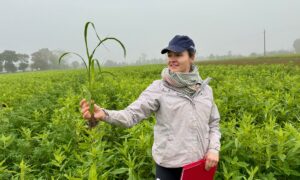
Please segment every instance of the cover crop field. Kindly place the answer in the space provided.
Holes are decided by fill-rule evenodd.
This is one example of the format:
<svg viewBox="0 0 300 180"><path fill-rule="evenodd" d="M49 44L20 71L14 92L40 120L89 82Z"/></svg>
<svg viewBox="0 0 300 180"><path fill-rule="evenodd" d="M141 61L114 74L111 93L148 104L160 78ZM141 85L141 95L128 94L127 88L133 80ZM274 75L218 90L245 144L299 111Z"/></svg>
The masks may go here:
<svg viewBox="0 0 300 180"><path fill-rule="evenodd" d="M151 148L153 141L153 126L155 122L154 114L131 128L116 127L101 121L94 129L89 130L86 123L81 116L79 103L83 96L82 87L87 81L84 70L68 70L66 71L48 71L7 74L0 74L0 179L154 179L155 167L151 155ZM289 64L247 65L242 66L232 65L199 65L199 72L203 79L208 76L213 78L209 84L213 88L215 101L218 106L221 116L220 126L222 131L220 158L216 179L300 179L300 67L291 63ZM114 73L117 77L106 76L103 81L96 81L94 98L96 104L108 109L121 110L137 99L139 95L153 80L160 79L161 70L166 65L144 65L146 66L105 68L105 70Z"/></svg>

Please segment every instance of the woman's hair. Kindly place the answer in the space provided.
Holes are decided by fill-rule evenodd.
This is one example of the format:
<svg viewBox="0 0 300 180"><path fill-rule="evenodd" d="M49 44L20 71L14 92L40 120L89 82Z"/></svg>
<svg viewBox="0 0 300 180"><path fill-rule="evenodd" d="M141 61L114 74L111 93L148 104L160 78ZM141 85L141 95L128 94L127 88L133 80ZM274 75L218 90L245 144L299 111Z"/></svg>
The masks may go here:
<svg viewBox="0 0 300 180"><path fill-rule="evenodd" d="M195 57L196 51L195 51L191 49L186 50L188 51L189 58L190 56L192 58L194 55Z"/></svg>
<svg viewBox="0 0 300 180"><path fill-rule="evenodd" d="M195 50L188 49L187 52L188 50L188 54L190 58L193 58L195 56L196 52ZM195 62L193 61L194 62L190 64L190 71L192 71L192 64Z"/></svg>

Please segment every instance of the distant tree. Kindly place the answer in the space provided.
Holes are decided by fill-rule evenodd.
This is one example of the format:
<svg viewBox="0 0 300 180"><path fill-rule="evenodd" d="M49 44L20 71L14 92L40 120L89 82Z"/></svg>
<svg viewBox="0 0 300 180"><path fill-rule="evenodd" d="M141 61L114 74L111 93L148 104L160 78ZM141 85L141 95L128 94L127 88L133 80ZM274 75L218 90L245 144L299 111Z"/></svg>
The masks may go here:
<svg viewBox="0 0 300 180"><path fill-rule="evenodd" d="M72 67L68 65L68 62L69 56L65 57L63 61L61 61L60 65L58 60L60 56L64 53L65 53L65 51L59 50L53 50L52 53L53 56L51 56L50 61L51 69L64 69Z"/></svg>
<svg viewBox="0 0 300 180"><path fill-rule="evenodd" d="M259 56L258 55L258 54L254 52L253 52L248 56L253 57Z"/></svg>
<svg viewBox="0 0 300 180"><path fill-rule="evenodd" d="M26 68L29 67L29 55L25 54L20 54L19 53L18 58L20 62L18 69L22 71L25 71Z"/></svg>
<svg viewBox="0 0 300 180"><path fill-rule="evenodd" d="M3 63L0 59L0 72L3 72L3 67L4 69ZM0 55L1 57L1 53Z"/></svg>
<svg viewBox="0 0 300 180"><path fill-rule="evenodd" d="M32 62L31 66L33 69L43 70L50 69L50 65L49 64L50 58L52 55L51 50L50 52L48 48L44 48L39 50L38 51L31 54L31 60L33 63Z"/></svg>
<svg viewBox="0 0 300 180"><path fill-rule="evenodd" d="M280 55L287 54L291 54L294 52L287 50L282 49L280 50L268 51L268 55Z"/></svg>
<svg viewBox="0 0 300 180"><path fill-rule="evenodd" d="M296 39L293 44L294 48L296 53L300 53L300 39Z"/></svg>
<svg viewBox="0 0 300 180"><path fill-rule="evenodd" d="M215 59L215 56L212 54L210 54L208 58L211 59Z"/></svg>
<svg viewBox="0 0 300 180"><path fill-rule="evenodd" d="M82 61L80 64L80 67L85 67L85 65Z"/></svg>
<svg viewBox="0 0 300 180"><path fill-rule="evenodd" d="M48 49L49 48L44 48L42 49L41 49L36 52L32 53L32 57L31 61L34 62L31 64L31 68L41 70L55 69L67 67L66 66L60 65L59 67L58 63L58 59L61 53L60 51L55 51L53 52ZM62 63L64 63L63 61Z"/></svg>
<svg viewBox="0 0 300 180"><path fill-rule="evenodd" d="M8 72L12 72L13 73L17 71L17 67L15 65L12 61L6 61L4 65L5 70Z"/></svg>
<svg viewBox="0 0 300 180"><path fill-rule="evenodd" d="M4 68L3 70L4 66L4 60L2 56L2 53L0 53L0 72L3 72Z"/></svg>
<svg viewBox="0 0 300 180"><path fill-rule="evenodd" d="M105 66L118 66L118 63L115 62L111 60L107 60L104 65Z"/></svg>
<svg viewBox="0 0 300 180"><path fill-rule="evenodd" d="M147 59L147 55L144 53L142 53L136 62L136 64L140 65L141 64L146 64Z"/></svg>
<svg viewBox="0 0 300 180"><path fill-rule="evenodd" d="M16 72L17 70L16 66L15 66L14 62L17 62L18 60L18 53L17 55L15 51L7 50L3 51L0 56L0 60L3 64L4 62L4 67L7 72Z"/></svg>
<svg viewBox="0 0 300 180"><path fill-rule="evenodd" d="M72 64L72 68L76 69L79 68L80 64L78 61L73 61Z"/></svg>

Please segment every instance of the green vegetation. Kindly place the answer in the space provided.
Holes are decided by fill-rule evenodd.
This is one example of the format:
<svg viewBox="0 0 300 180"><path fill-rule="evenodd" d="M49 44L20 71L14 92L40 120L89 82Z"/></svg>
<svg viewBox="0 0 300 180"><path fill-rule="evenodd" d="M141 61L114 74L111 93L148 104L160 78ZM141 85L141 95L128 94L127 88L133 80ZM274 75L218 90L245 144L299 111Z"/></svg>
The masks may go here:
<svg viewBox="0 0 300 180"><path fill-rule="evenodd" d="M79 105L83 92L82 85L89 81L85 70L68 70L66 71L47 71L31 73L4 74L0 76L0 103L7 105L0 110L0 179L154 179L155 166L151 156L151 148L153 141L153 126L155 122L154 114L132 128L123 128L100 122L95 128L88 130L81 115ZM220 159L216 179L299 179L300 171L300 67L292 64L272 64L270 65L247 65L243 66L231 65L199 65L199 71L202 78L209 76L213 78L210 84L214 91L215 100L221 114L220 124L222 133ZM105 108L119 110L123 109L136 99L143 90L155 79L160 79L160 72L165 65L149 65L144 66L113 68L105 68L107 72L114 73L116 77L106 76L105 83L94 81L94 99L96 103Z"/></svg>
<svg viewBox="0 0 300 180"><path fill-rule="evenodd" d="M287 64L292 63L296 65L300 65L300 54L286 54L284 55L271 55L265 56L251 57L231 58L227 59L209 60L202 60L197 63L200 64L212 64L237 65L248 65L253 64L251 65L268 64Z"/></svg>
<svg viewBox="0 0 300 180"><path fill-rule="evenodd" d="M81 59L85 66L87 74L88 80L88 87L87 87L83 85L83 88L85 93L85 97L89 104L90 109L89 110L91 114L92 118L89 121L89 128L91 128L95 127L98 123L98 122L94 117L94 100L92 99L94 95L95 83L95 79L96 75L95 70L95 63L97 63L99 72L97 77L101 78L102 81L103 79L103 74L107 73L114 76L113 74L107 71L103 71L102 72L100 63L98 59L94 58L94 55L96 51L100 45L104 45L104 42L109 40L113 40L120 44L123 49L124 53L124 58L126 55L126 50L124 45L117 38L111 37L107 37L102 40L100 38L93 23L88 21L85 25L84 32L85 49L86 49L87 60L88 64L86 64L86 62L82 56L76 53L72 52L67 52L62 54L59 59L59 64L61 61L66 55L73 54L77 56ZM94 30L97 37L99 41L96 46L93 50L91 54L89 51L88 44L88 28L90 24Z"/></svg>

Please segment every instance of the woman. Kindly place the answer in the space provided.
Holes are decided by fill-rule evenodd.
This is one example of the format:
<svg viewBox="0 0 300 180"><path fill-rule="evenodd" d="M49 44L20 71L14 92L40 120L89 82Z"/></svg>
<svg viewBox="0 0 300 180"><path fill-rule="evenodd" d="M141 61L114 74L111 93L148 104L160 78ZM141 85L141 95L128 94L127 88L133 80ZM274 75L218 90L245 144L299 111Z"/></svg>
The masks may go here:
<svg viewBox="0 0 300 180"><path fill-rule="evenodd" d="M165 180L175 180L180 178L183 165L205 158L205 167L207 171L212 167L217 165L219 159L220 141L221 135L219 127L220 115L217 107L214 101L212 88L208 84L211 78L202 80L199 74L197 66L193 64L196 52L194 41L187 36L176 35L169 43L168 47L164 48L161 53L168 53L168 67L164 68L161 73L162 79L153 81L140 95L138 99L122 110L108 110L95 105L95 118L114 125L118 125L126 127L130 127L150 116L154 111L156 119L156 123L154 126L154 142L152 148L152 155L156 165L156 179ZM83 117L88 120L91 116L87 102L84 98L80 103L82 110Z"/></svg>

